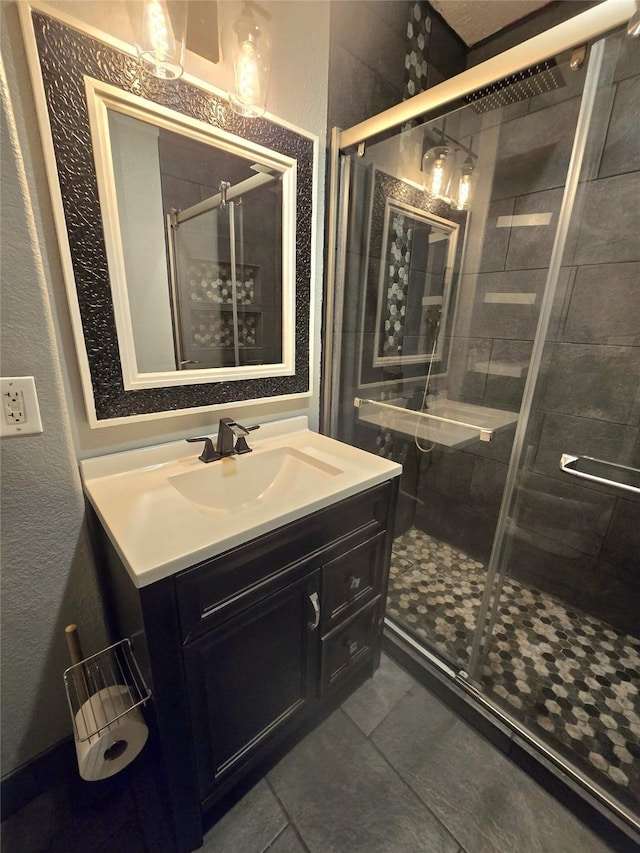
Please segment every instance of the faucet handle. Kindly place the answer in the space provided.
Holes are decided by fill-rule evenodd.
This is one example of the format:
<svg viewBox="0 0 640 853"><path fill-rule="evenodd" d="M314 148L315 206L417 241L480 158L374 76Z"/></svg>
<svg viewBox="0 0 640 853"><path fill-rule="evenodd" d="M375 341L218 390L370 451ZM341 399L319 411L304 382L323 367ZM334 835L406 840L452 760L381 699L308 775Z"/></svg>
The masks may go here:
<svg viewBox="0 0 640 853"><path fill-rule="evenodd" d="M243 427L245 434L238 437L235 446L235 450L236 454L244 454L253 451L248 445L245 437L249 432L254 431L260 428L260 425L253 425L248 427Z"/></svg>
<svg viewBox="0 0 640 853"><path fill-rule="evenodd" d="M207 463L219 460L221 457L219 453L214 449L213 443L211 437L197 437L187 438L186 441L190 443L199 442L204 442L204 448L202 454L198 457L202 462Z"/></svg>

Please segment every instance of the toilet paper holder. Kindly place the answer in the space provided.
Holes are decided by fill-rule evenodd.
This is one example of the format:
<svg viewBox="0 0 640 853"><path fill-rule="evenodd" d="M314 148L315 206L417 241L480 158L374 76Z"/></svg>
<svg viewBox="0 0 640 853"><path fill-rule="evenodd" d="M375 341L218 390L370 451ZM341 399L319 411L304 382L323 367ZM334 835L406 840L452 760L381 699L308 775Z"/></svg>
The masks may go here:
<svg viewBox="0 0 640 853"><path fill-rule="evenodd" d="M64 671L65 688L74 728L74 737L78 743L86 741L105 731L150 699L151 692L146 683L133 653L130 640L126 638L93 655L82 659Z"/></svg>

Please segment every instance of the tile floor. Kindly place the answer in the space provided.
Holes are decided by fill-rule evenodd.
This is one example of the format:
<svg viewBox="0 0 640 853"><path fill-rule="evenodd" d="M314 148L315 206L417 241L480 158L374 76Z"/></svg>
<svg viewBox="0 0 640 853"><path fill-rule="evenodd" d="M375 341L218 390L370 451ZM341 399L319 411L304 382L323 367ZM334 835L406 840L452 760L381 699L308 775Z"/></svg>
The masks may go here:
<svg viewBox="0 0 640 853"><path fill-rule="evenodd" d="M498 616L482 674L482 683L487 692L529 728L570 757L578 767L634 810L640 808L640 640L622 633L581 611L573 610L554 597L507 577L503 589ZM484 564L413 527L394 542L387 613L439 650L446 659L466 669L486 576Z"/></svg>
<svg viewBox="0 0 640 853"><path fill-rule="evenodd" d="M301 742L206 834L203 853L417 853L604 853L612 850L517 766L384 654L380 669L333 714ZM72 765L69 778L54 786L2 823L2 853L170 853L170 831L159 793L155 763L144 753L128 769L95 787L80 783Z"/></svg>
<svg viewBox="0 0 640 853"><path fill-rule="evenodd" d="M527 775L387 657L383 656L381 669L317 729L304 739L207 834L203 850L207 853L385 853L415 853L420 850L441 853L542 853L604 853L609 848Z"/></svg>

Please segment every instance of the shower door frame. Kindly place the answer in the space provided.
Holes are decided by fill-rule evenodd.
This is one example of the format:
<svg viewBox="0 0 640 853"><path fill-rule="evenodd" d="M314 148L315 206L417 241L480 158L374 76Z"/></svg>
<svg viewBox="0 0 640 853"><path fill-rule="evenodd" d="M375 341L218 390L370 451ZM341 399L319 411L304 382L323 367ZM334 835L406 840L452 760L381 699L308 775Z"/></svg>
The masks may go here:
<svg viewBox="0 0 640 853"><path fill-rule="evenodd" d="M323 403L321 419L323 433L334 434L337 430L339 374L341 361L340 338L334 333L342 314L348 192L340 193L341 185L348 188L350 157L356 147L362 155L365 143L414 119L428 120L443 115L464 96L564 52L597 40L625 25L636 11L636 0L606 0L599 5L495 57L346 130L333 129L331 137L328 212L327 270L325 292L325 344L323 360ZM486 633L487 617L495 592L498 562L507 525L508 513L515 487L553 299L583 160L585 142L596 92L602 54L601 50L592 50L564 190L560 216L548 269L544 297L521 407L488 570L483 603L477 624L470 668L472 674L479 661L481 637ZM607 792L570 764L552 748L491 701L473 684L466 672L456 670L418 643L398 626L385 619L386 627L449 678L501 722L520 735L524 743L532 744L542 756L605 806L622 825L640 831L637 821L628 809L611 798Z"/></svg>

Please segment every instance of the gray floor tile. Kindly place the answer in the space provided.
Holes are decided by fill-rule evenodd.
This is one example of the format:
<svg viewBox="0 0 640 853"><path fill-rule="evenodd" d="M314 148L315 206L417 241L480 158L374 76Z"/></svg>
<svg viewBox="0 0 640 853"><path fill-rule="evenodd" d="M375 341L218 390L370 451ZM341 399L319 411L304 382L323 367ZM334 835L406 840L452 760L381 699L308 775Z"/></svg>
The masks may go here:
<svg viewBox="0 0 640 853"><path fill-rule="evenodd" d="M343 705L343 709L358 726L364 734L369 735L382 721L396 704L415 683L414 679L387 656L383 654L380 667L372 678L363 684Z"/></svg>
<svg viewBox="0 0 640 853"><path fill-rule="evenodd" d="M227 851L242 851L242 853L260 853L274 840L287 824L287 820L266 781L262 780L247 794L206 834L202 851L206 853L227 853Z"/></svg>
<svg viewBox="0 0 640 853"><path fill-rule="evenodd" d="M458 845L342 710L338 710L282 760L269 775L273 787L311 853L415 853L419 851L438 851L442 853L456 853Z"/></svg>
<svg viewBox="0 0 640 853"><path fill-rule="evenodd" d="M601 853L609 849L556 801L511 762L437 700L418 687L404 697L371 737L385 756L447 827L469 853L519 851L534 853L545 851L585 851Z"/></svg>
<svg viewBox="0 0 640 853"><path fill-rule="evenodd" d="M294 829L289 824L279 836L265 849L264 853L306 853L307 848L303 844L298 837Z"/></svg>

